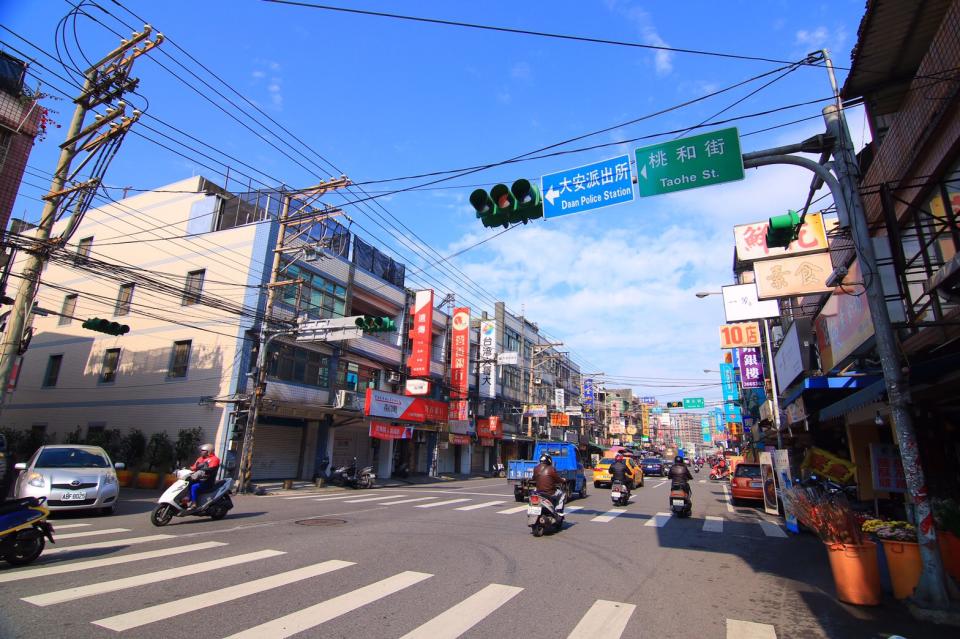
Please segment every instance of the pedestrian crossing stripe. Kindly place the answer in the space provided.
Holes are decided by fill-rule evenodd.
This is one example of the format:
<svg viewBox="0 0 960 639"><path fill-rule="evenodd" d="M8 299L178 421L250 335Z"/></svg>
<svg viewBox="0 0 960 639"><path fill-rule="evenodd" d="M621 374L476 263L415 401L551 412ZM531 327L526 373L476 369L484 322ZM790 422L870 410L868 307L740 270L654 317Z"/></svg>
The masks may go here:
<svg viewBox="0 0 960 639"><path fill-rule="evenodd" d="M495 501L491 501L473 505L460 507L453 509L459 511L470 511L488 507L490 506L503 504L505 502L502 500Z"/></svg>
<svg viewBox="0 0 960 639"><path fill-rule="evenodd" d="M722 533L724 520L720 517L712 516L705 516L702 531L711 532Z"/></svg>
<svg viewBox="0 0 960 639"><path fill-rule="evenodd" d="M391 494L392 495L370 497L366 497L357 499L349 499L344 502L349 504L370 502L379 501L396 498L407 497L401 494L397 495Z"/></svg>
<svg viewBox="0 0 960 639"><path fill-rule="evenodd" d="M58 540L95 536L100 535L113 534L125 532L130 532L130 529L124 528L113 528L111 529L106 529L62 534L58 534L56 538Z"/></svg>
<svg viewBox="0 0 960 639"><path fill-rule="evenodd" d="M46 549L43 554L45 556L86 550L125 547L130 545L146 543L174 538L174 535L160 534L147 536L127 538L102 542L96 542Z"/></svg>
<svg viewBox="0 0 960 639"><path fill-rule="evenodd" d="M593 522L606 523L623 514L627 512L625 509L615 509L606 512L602 515L598 515L589 521Z"/></svg>
<svg viewBox="0 0 960 639"><path fill-rule="evenodd" d="M498 584L491 584L405 635L400 639L456 639L499 608L524 589L520 587Z"/></svg>
<svg viewBox="0 0 960 639"><path fill-rule="evenodd" d="M470 499L466 498L462 498L458 499L455 499L432 503L428 504L424 504L415 506L417 508L430 508L459 503L470 501Z"/></svg>
<svg viewBox="0 0 960 639"><path fill-rule="evenodd" d="M620 637L625 629L628 622L636 607L636 605L603 600L597 600L580 621L573 631L568 635L568 639L594 639L598 637Z"/></svg>
<svg viewBox="0 0 960 639"><path fill-rule="evenodd" d="M778 639L773 625L730 619L726 619L726 639Z"/></svg>
<svg viewBox="0 0 960 639"><path fill-rule="evenodd" d="M436 497L421 497L419 498L404 499L398 501L384 502L380 505L395 505L425 501L437 499Z"/></svg>
<svg viewBox="0 0 960 639"><path fill-rule="evenodd" d="M664 527L672 518L672 514L669 512L658 512L644 524L644 526L651 527Z"/></svg>

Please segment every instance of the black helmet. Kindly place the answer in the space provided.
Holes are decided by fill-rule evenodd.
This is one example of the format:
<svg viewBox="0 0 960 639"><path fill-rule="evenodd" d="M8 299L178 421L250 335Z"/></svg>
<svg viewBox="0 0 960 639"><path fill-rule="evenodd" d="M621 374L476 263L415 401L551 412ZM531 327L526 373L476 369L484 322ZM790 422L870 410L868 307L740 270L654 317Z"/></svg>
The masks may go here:
<svg viewBox="0 0 960 639"><path fill-rule="evenodd" d="M539 459L540 463L548 465L552 465L552 458L549 454L545 453L542 453Z"/></svg>
<svg viewBox="0 0 960 639"><path fill-rule="evenodd" d="M684 459L683 457L678 455L678 456L675 457L674 462L676 464L682 464L684 463Z"/></svg>

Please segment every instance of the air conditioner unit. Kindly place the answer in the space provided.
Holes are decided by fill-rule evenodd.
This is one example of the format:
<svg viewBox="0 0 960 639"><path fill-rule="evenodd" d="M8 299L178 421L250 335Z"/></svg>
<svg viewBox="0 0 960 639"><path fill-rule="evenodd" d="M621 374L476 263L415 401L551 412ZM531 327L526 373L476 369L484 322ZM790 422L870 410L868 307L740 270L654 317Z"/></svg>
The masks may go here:
<svg viewBox="0 0 960 639"><path fill-rule="evenodd" d="M361 411L363 407L364 398L357 393L352 391L342 390L337 391L334 407L338 409Z"/></svg>
<svg viewBox="0 0 960 639"><path fill-rule="evenodd" d="M390 371L387 377L387 381L390 383L398 383L400 380L400 373Z"/></svg>
<svg viewBox="0 0 960 639"><path fill-rule="evenodd" d="M542 378L536 377L538 378L534 378L533 382L535 385L539 385L543 383L543 382Z"/></svg>

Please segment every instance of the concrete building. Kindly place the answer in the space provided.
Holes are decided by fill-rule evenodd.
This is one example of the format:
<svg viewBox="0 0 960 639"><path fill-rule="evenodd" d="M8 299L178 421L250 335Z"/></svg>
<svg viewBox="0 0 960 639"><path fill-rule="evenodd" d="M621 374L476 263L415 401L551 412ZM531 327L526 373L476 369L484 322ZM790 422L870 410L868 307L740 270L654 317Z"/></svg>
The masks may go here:
<svg viewBox="0 0 960 639"><path fill-rule="evenodd" d="M0 50L0 231L6 229L20 185L25 167L36 137L41 131L41 123L46 112L37 99L25 86L26 63L5 53Z"/></svg>

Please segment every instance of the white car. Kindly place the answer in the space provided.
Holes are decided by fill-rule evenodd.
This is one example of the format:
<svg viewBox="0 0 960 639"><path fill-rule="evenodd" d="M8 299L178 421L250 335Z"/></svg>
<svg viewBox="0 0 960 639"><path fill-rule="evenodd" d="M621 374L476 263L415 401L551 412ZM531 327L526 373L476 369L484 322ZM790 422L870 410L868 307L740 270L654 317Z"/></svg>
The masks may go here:
<svg viewBox="0 0 960 639"><path fill-rule="evenodd" d="M16 480L14 496L18 498L27 497L45 497L47 506L52 510L71 510L96 509L105 514L112 513L119 496L119 487L115 470L125 468L123 463L113 464L105 451L98 446L75 445L47 445L39 448L27 463L17 463L14 468L20 472Z"/></svg>

